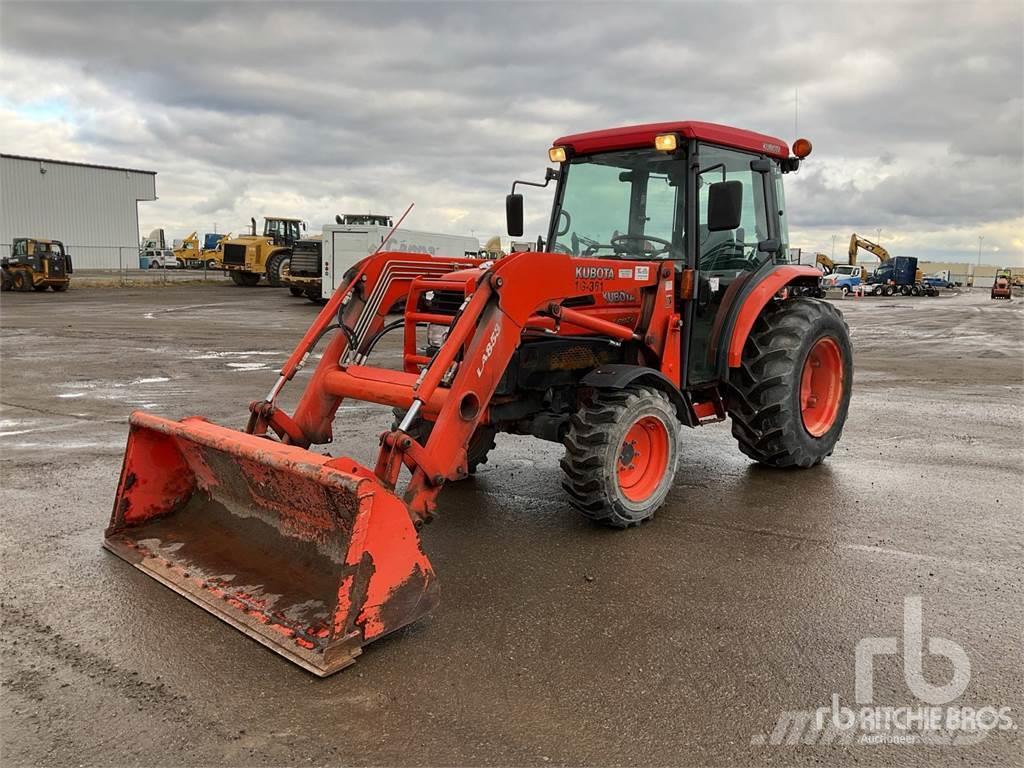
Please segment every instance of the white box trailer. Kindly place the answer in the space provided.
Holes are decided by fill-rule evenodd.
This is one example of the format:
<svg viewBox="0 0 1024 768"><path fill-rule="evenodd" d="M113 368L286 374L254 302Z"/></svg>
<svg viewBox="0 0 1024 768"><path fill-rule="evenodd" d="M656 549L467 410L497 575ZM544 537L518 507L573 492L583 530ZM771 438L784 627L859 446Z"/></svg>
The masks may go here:
<svg viewBox="0 0 1024 768"><path fill-rule="evenodd" d="M397 229L382 248L381 244L390 231L389 227L377 225L332 224L324 226L322 234L322 270L321 293L323 299L329 299L348 270L375 250L421 253L444 256L463 257L479 257L481 244L477 238L404 229Z"/></svg>

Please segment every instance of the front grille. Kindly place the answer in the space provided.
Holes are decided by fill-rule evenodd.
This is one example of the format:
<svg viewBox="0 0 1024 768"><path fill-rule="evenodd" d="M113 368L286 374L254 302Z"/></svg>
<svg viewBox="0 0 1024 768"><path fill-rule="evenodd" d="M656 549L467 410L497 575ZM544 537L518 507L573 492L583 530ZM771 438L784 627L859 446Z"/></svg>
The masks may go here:
<svg viewBox="0 0 1024 768"><path fill-rule="evenodd" d="M245 265L246 246L238 244L225 244L223 251L223 260L225 264L238 265Z"/></svg>
<svg viewBox="0 0 1024 768"><path fill-rule="evenodd" d="M322 245L320 241L298 241L293 248L289 270L291 275L306 277L320 277L322 273Z"/></svg>
<svg viewBox="0 0 1024 768"><path fill-rule="evenodd" d="M421 294L418 310L454 316L463 303L465 296L461 291L447 290L433 290ZM433 298L427 298L427 293L433 293Z"/></svg>

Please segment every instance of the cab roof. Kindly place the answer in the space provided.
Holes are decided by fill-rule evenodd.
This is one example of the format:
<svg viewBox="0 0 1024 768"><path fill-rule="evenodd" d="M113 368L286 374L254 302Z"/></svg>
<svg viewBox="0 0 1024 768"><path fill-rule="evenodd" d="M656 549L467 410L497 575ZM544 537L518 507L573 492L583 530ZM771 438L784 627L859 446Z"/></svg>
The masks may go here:
<svg viewBox="0 0 1024 768"><path fill-rule="evenodd" d="M574 154L582 155L610 151L654 146L655 136L665 133L678 133L685 139L694 139L747 151L762 153L781 159L789 157L789 148L786 142L776 137L714 123L694 121L676 121L635 125L563 136L553 141L553 146L570 146Z"/></svg>

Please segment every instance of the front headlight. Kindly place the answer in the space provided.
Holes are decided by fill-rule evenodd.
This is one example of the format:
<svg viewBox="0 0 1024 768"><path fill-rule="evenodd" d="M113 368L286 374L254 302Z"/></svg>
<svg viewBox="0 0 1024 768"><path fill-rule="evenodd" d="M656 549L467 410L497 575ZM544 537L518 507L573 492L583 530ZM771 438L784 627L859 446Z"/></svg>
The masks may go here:
<svg viewBox="0 0 1024 768"><path fill-rule="evenodd" d="M427 346L438 348L442 346L449 330L449 326L438 324L428 323L426 337Z"/></svg>

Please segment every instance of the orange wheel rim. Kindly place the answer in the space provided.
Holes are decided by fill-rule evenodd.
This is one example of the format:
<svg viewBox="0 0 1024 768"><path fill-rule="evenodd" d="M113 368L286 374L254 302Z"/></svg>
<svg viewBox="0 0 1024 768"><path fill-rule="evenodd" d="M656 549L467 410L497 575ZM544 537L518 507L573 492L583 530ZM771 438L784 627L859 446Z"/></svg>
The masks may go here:
<svg viewBox="0 0 1024 768"><path fill-rule="evenodd" d="M800 400L802 418L804 427L809 434L815 437L820 437L828 432L835 423L843 393L843 358L841 350L835 340L829 337L823 337L817 341L811 349L804 363L801 379Z"/></svg>
<svg viewBox="0 0 1024 768"><path fill-rule="evenodd" d="M635 422L627 432L620 447L617 463L617 480L623 494L630 502L641 502L649 498L660 485L668 465L670 440L666 425L661 420L647 415Z"/></svg>

